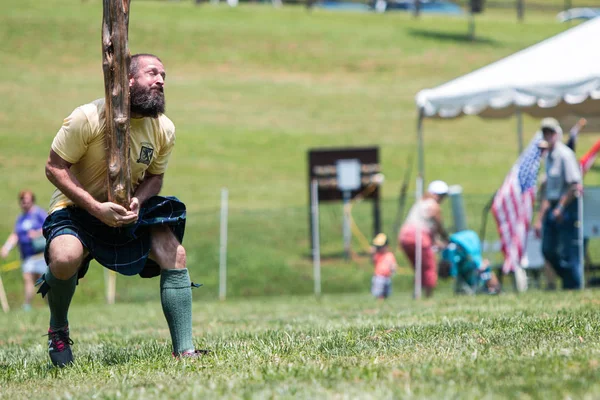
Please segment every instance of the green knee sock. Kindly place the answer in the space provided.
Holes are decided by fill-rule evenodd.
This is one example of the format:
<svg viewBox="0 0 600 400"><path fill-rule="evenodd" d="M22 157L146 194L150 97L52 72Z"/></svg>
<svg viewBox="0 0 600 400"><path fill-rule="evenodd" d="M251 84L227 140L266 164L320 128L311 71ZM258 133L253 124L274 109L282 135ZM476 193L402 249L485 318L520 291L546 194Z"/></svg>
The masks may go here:
<svg viewBox="0 0 600 400"><path fill-rule="evenodd" d="M68 321L67 316L70 303L74 294L77 283L77 274L66 280L61 280L53 276L49 269L44 276L45 280L50 287L48 294L48 302L50 310L50 329L59 329L68 325Z"/></svg>
<svg viewBox="0 0 600 400"><path fill-rule="evenodd" d="M192 303L191 282L187 269L175 269L171 270L162 270L160 283L162 308L168 324L172 340L173 350L175 354L194 349L194 345L192 341Z"/></svg>

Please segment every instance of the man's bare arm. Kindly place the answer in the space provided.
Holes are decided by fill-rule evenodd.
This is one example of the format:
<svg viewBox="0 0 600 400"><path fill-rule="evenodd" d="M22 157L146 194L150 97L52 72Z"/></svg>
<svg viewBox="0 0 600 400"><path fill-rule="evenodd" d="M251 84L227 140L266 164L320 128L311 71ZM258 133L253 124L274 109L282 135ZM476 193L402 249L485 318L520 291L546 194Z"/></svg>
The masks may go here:
<svg viewBox="0 0 600 400"><path fill-rule="evenodd" d="M155 175L146 173L145 177L136 190L133 196L139 200L140 205L147 201L151 197L159 194L162 187L164 174Z"/></svg>
<svg viewBox="0 0 600 400"><path fill-rule="evenodd" d="M441 207L437 203L433 211L433 220L435 221L436 229L437 233L444 242L448 242L449 240L449 236L447 232L444 227L441 211Z"/></svg>
<svg viewBox="0 0 600 400"><path fill-rule="evenodd" d="M576 197L578 193L579 189L579 184L577 183L572 183L567 191L560 199L558 205L560 207L563 209L569 205Z"/></svg>
<svg viewBox="0 0 600 400"><path fill-rule="evenodd" d="M131 199L130 210L137 215L138 215L142 204L146 201L151 197L158 194L162 187L163 178L164 174L155 175L151 174L146 174L143 180L138 187L135 192Z"/></svg>
<svg viewBox="0 0 600 400"><path fill-rule="evenodd" d="M51 150L46 166L45 171L47 179L66 196L78 206L82 208L92 215L96 215L99 209L100 203L91 196L78 181L69 168L73 165L63 159L53 150Z"/></svg>
<svg viewBox="0 0 600 400"><path fill-rule="evenodd" d="M543 221L545 215L550 207L550 205L549 201L544 198L544 199L541 200L540 208L538 214L538 221Z"/></svg>
<svg viewBox="0 0 600 400"><path fill-rule="evenodd" d="M0 257L5 258L7 257L9 253L18 243L18 237L16 233L12 232L7 239L5 243L2 247L0 251Z"/></svg>
<svg viewBox="0 0 600 400"><path fill-rule="evenodd" d="M51 150L46 166L46 175L49 181L55 185L60 191L78 206L97 218L109 226L118 226L131 223L137 221L137 213L133 213L127 210L123 207L114 203L108 202L103 203L99 202L88 192L85 189L73 174L70 169L72 164L63 159L55 152Z"/></svg>

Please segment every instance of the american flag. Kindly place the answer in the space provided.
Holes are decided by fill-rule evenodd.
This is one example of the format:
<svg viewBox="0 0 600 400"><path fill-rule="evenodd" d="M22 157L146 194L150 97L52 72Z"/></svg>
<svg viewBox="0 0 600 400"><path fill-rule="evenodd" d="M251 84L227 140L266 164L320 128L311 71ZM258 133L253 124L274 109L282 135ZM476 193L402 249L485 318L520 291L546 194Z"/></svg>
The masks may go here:
<svg viewBox="0 0 600 400"><path fill-rule="evenodd" d="M495 195L492 205L492 212L495 218L505 259L503 266L503 273L513 272L520 263L525 250L527 234L532 217L536 192L536 185L541 156L541 150L537 147L542 135L537 133L536 135L511 169L500 188Z"/></svg>

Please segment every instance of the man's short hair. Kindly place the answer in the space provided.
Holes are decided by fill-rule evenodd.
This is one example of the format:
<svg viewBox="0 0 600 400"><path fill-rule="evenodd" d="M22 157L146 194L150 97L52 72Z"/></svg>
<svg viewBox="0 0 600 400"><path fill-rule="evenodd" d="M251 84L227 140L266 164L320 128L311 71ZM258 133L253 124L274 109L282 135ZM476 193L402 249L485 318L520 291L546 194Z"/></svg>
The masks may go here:
<svg viewBox="0 0 600 400"><path fill-rule="evenodd" d="M133 76L138 72L139 68L139 60L142 58L146 58L146 57L155 59L162 63L162 62L159 57L153 54L147 53L139 53L131 56L131 59L129 69L129 76Z"/></svg>

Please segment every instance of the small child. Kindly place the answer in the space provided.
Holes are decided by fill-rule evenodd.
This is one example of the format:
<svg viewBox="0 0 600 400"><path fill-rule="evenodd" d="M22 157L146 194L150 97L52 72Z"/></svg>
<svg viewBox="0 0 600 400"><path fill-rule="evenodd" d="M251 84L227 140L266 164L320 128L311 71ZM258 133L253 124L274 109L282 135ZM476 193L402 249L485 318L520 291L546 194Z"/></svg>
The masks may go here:
<svg viewBox="0 0 600 400"><path fill-rule="evenodd" d="M397 262L393 253L389 250L388 243L388 239L386 235L380 232L373 240L372 254L372 258L374 266L374 275L372 278L371 292L373 296L382 301L391 295L391 277L397 268Z"/></svg>

